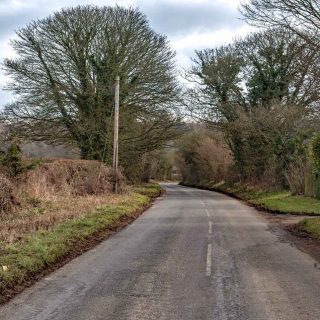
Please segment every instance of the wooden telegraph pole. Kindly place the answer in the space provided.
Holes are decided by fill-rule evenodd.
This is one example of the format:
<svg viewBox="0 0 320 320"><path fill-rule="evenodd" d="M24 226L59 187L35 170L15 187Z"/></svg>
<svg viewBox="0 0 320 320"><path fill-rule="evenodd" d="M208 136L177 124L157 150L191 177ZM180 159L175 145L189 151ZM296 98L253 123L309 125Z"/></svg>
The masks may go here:
<svg viewBox="0 0 320 320"><path fill-rule="evenodd" d="M114 125L114 134L113 155L113 160L114 180L113 190L116 194L118 191L118 156L119 136L119 103L120 81L120 77L118 76L116 77L115 90L115 104Z"/></svg>

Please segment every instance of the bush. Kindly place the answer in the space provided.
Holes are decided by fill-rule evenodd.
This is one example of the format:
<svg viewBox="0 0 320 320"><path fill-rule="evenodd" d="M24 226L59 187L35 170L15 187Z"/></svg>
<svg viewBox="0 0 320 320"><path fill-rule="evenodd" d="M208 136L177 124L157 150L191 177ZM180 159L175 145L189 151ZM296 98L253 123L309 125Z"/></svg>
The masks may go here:
<svg viewBox="0 0 320 320"><path fill-rule="evenodd" d="M24 173L20 179L21 183L25 188L27 193L37 198L46 198L61 194L69 194L73 196L98 195L112 193L113 171L112 169L97 161L75 160L55 160L53 161L44 163L39 165L34 170ZM124 178L120 173L118 178L119 186L119 192L123 191L125 187Z"/></svg>
<svg viewBox="0 0 320 320"><path fill-rule="evenodd" d="M11 211L14 205L17 203L15 195L14 188L12 184L4 175L0 174L0 213Z"/></svg>
<svg viewBox="0 0 320 320"><path fill-rule="evenodd" d="M24 170L23 164L22 161L22 153L21 149L18 144L13 143L8 149L3 158L1 162L7 169L10 175L14 177L23 172Z"/></svg>
<svg viewBox="0 0 320 320"><path fill-rule="evenodd" d="M226 179L229 175L231 166L233 164L230 150L224 141L222 136L203 129L201 129L194 132L188 133L180 139L178 143L177 164L182 176L182 182L193 185L202 184L209 182L213 182L217 183Z"/></svg>
<svg viewBox="0 0 320 320"><path fill-rule="evenodd" d="M306 181L308 174L308 167L306 163L304 163L300 162L300 163L291 164L287 170L286 174L286 178L292 194L295 195L304 195L305 193L306 185Z"/></svg>
<svg viewBox="0 0 320 320"><path fill-rule="evenodd" d="M316 134L318 135L315 135L311 142L311 157L313 164L315 174L318 175L320 174L320 134Z"/></svg>
<svg viewBox="0 0 320 320"><path fill-rule="evenodd" d="M313 166L313 168L315 176L315 195L317 199L320 199L320 133L319 133L314 136L314 137L311 142L311 158Z"/></svg>

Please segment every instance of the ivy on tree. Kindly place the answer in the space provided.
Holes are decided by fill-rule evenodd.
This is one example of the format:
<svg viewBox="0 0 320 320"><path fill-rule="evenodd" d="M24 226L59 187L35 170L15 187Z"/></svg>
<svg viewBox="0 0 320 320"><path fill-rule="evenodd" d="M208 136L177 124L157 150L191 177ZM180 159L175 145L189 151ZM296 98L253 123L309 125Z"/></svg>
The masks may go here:
<svg viewBox="0 0 320 320"><path fill-rule="evenodd" d="M4 64L7 73L13 80L6 88L12 91L17 98L15 102L6 106L4 115L12 130L16 136L35 141L44 141L54 144L69 145L79 148L82 158L111 161L113 126L114 83L116 76L120 76L121 93L120 98L121 111L120 140L120 159L123 165L137 160L144 154L160 147L175 134L177 119L174 107L177 103L179 90L176 79L174 55L165 36L158 34L151 29L145 15L137 9L117 7L78 6L74 8L64 9L44 19L31 22L17 32L17 38L11 42L17 55L16 59L5 59Z"/></svg>

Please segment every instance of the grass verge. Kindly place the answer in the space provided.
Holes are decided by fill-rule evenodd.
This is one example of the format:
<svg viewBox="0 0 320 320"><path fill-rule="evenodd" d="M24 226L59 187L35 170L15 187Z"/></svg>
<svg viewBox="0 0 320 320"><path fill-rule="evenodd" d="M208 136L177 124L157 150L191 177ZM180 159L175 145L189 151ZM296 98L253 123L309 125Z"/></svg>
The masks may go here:
<svg viewBox="0 0 320 320"><path fill-rule="evenodd" d="M314 241L316 246L320 243L320 217L315 217L320 215L320 201L313 198L301 196L293 196L289 191L268 191L258 190L250 186L242 184L234 184L220 183L218 184L210 183L203 185L191 185L193 187L220 192L234 197L238 199L242 200L260 210L268 211L268 212L280 214L305 215L315 216L312 218L308 218L304 219L298 223L287 228L291 232L295 235L301 238L307 238L314 239L317 241Z"/></svg>
<svg viewBox="0 0 320 320"><path fill-rule="evenodd" d="M296 229L300 234L304 234L318 240L320 240L320 218L307 218L309 219L305 219L298 223Z"/></svg>
<svg viewBox="0 0 320 320"><path fill-rule="evenodd" d="M320 215L320 201L316 199L308 197L291 195L291 193L287 191L268 191L258 190L250 186L243 184L229 184L225 183L213 184L210 183L203 186L194 186L210 190L221 192L245 201L258 209L268 211L274 213L301 215L314 215L312 216Z"/></svg>
<svg viewBox="0 0 320 320"><path fill-rule="evenodd" d="M123 196L123 200L115 205L102 205L92 212L85 214L78 218L65 221L54 226L49 230L39 230L33 233L25 235L18 241L10 244L0 243L0 304L5 302L15 294L31 284L37 279L48 272L64 264L72 258L87 250L116 231L129 223L148 207L152 199L160 195L162 191L161 187L155 183L143 186L135 187L130 193Z"/></svg>

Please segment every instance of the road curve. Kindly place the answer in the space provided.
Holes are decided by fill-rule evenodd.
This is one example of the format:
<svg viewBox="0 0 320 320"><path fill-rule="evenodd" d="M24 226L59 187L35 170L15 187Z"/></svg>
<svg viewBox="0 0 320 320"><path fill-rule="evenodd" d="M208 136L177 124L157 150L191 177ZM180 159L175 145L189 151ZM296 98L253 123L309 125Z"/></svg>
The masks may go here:
<svg viewBox="0 0 320 320"><path fill-rule="evenodd" d="M320 319L320 270L316 268L316 262L309 256L288 243L280 230L272 231L262 216L238 201L217 193L193 189L172 184L166 184L167 194L157 201L151 209L124 230L54 273L42 280L0 309L0 320L151 320L155 319L180 320L200 320L204 319L225 320L231 319L244 320L312 320Z"/></svg>

